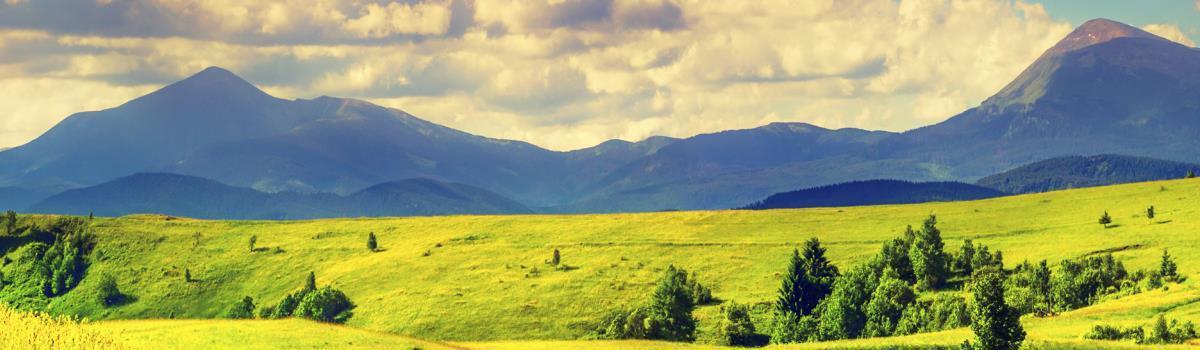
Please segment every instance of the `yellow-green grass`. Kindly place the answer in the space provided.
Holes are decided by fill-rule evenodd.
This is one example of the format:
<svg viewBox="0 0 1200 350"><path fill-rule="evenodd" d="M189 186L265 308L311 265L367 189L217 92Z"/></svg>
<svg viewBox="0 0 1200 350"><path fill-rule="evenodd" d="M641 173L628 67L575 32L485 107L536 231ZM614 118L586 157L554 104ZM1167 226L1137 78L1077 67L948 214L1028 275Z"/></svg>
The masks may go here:
<svg viewBox="0 0 1200 350"><path fill-rule="evenodd" d="M100 322L86 325L89 330L107 335L132 348L143 349L372 349L423 349L428 350L451 349L463 349L464 347L435 342L425 341L398 335L297 319L277 320L128 320Z"/></svg>
<svg viewBox="0 0 1200 350"><path fill-rule="evenodd" d="M87 329L77 320L63 316L55 317L47 315L43 313L19 311L0 305L0 349L49 350L79 350L122 349L126 347L107 336L96 331Z"/></svg>
<svg viewBox="0 0 1200 350"><path fill-rule="evenodd" d="M889 206L760 211L710 211L596 215L462 216L443 217L348 219L279 222L166 220L154 216L95 220L99 241L91 274L112 274L135 301L115 308L101 308L92 296L97 278L86 278L79 288L51 303L51 310L103 319L158 318L212 318L243 296L252 296L260 305L273 304L300 285L308 271L316 271L318 284L331 284L345 291L359 306L348 326L430 339L464 342L513 340L521 342L471 343L497 346L546 344L527 340L568 340L583 337L590 323L612 309L643 302L652 289L654 280L669 263L697 272L719 299L747 303L772 301L789 252L809 237L819 237L835 263L844 269L873 255L883 241L900 235L906 224L918 225L927 215L936 213L949 251L968 238L1002 251L1009 266L1024 259L1058 261L1109 249L1131 269L1155 267L1163 248L1170 248L1184 274L1200 277L1200 180L1176 180L1064 191L966 202ZM1157 298L1138 296L1048 319L1029 319L1031 340L1076 343L1095 322L1146 323L1160 311L1171 317L1199 320L1192 281ZM960 329L949 333L844 343L869 345L897 341L961 342L969 333ZM578 269L557 272L544 263L555 248L562 250L563 262ZM697 310L703 332L710 328L718 308L710 306ZM377 234L382 251L372 253L365 248L368 231ZM1118 227L1104 229L1096 220L1107 209ZM1147 306L1109 312L1093 311L1103 307L1120 308L1136 299ZM247 241L253 234L266 250L250 253ZM1147 205L1155 205L1158 215L1153 221L1142 216ZM1179 307L1160 309L1162 300L1179 300ZM186 283L182 276L186 267L199 282Z"/></svg>

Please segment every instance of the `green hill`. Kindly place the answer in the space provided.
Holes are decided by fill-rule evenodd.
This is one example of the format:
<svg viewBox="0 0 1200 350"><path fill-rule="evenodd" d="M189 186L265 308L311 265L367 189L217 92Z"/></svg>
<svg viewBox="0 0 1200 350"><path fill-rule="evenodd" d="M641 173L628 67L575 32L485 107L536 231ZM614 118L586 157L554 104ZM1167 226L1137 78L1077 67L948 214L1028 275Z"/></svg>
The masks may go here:
<svg viewBox="0 0 1200 350"><path fill-rule="evenodd" d="M1058 261L1110 251L1131 270L1156 266L1163 248L1170 248L1183 274L1200 277L1200 204L1200 180L1176 180L1042 193L965 202L859 207L753 211L713 211L596 215L472 216L291 221L204 221L146 216L96 219L93 228L98 237L93 264L79 287L49 303L50 312L76 314L93 319L212 318L247 294L266 306L299 287L307 271L315 271L318 284L331 284L344 291L359 305L347 326L486 348L553 347L584 336L593 322L608 311L644 300L662 270L672 263L696 272L720 300L754 304L772 301L791 250L810 237L820 237L834 263L845 269L877 252L882 243L935 212L949 251L966 239L1003 251L1008 267L1025 259ZM1083 341L1080 336L1099 320L1121 325L1147 324L1156 315L1200 321L1200 296L1193 278L1181 285L1112 300L1049 318L1024 318L1031 344L1121 345ZM875 346L891 344L956 344L971 335L966 329L929 335L795 345L799 348L830 346ZM99 275L117 275L118 286L134 300L118 307L102 308L94 299ZM719 307L698 308L700 339L710 332ZM544 264L553 249L561 250L563 263L577 268L559 272ZM146 328L137 324L101 322L98 327L137 338L117 329ZM381 251L373 253L364 248L369 231L378 235ZM1107 229L1095 222L1104 210L1112 215L1115 226ZM1147 205L1155 205L1158 215L1154 220L1141 216ZM163 336L183 321L163 321ZM249 252L247 240L256 235L259 251ZM184 282L184 269L189 269L196 282ZM580 343L623 347L623 342Z"/></svg>

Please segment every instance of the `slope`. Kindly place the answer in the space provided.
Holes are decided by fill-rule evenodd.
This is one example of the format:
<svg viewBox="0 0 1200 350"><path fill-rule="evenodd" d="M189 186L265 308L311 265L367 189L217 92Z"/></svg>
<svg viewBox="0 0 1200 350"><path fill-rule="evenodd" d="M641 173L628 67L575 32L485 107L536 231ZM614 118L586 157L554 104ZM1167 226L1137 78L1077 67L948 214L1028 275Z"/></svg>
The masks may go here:
<svg viewBox="0 0 1200 350"><path fill-rule="evenodd" d="M749 205L743 208L756 210L769 209L853 206L891 204L902 204L945 201L957 201L989 198L1002 196L1006 193L989 188L958 182L922 182L916 183L899 180L869 180L837 184L774 194L758 202Z"/></svg>
<svg viewBox="0 0 1200 350"><path fill-rule="evenodd" d="M1179 178L1190 172L1200 171L1200 165L1169 161L1139 156L1107 155L1058 157L1025 165L997 174L982 178L975 184L1010 193L1026 193L1114 184Z"/></svg>
<svg viewBox="0 0 1200 350"><path fill-rule="evenodd" d="M613 309L637 303L652 291L654 281L670 263L696 272L721 300L755 304L774 300L778 276L792 250L809 237L820 237L836 265L847 267L875 253L883 241L900 235L906 225L919 223L927 214L936 213L948 247L956 247L966 238L1002 251L1010 264L1027 259L1057 261L1110 250L1132 270L1156 265L1163 248L1170 248L1185 275L1200 274L1200 246L1192 236L1178 234L1200 229L1200 210L1194 205L1200 181L1192 179L1101 187L962 202L818 209L684 212L596 215L468 216L416 218L345 219L283 222L163 220L155 217L98 218L93 228L99 236L96 255L100 257L88 272L89 276L116 275L122 290L134 295L138 301L114 308L99 307L94 300L96 279L86 277L77 289L51 302L50 309L100 319L149 318L206 318L216 316L232 302L246 296L270 305L300 285L307 271L315 271L318 284L333 284L360 304L349 326L440 340L576 339L586 334L590 323ZM561 272L543 264L559 248L564 263L577 268ZM719 307L700 307L701 332L707 332ZM1171 315L1199 319L1195 303L1172 308ZM1199 296L1192 280L1171 290L1193 300ZM1107 210L1119 226L1108 230L1096 224L1097 216ZM382 252L367 251L364 243L369 232L376 233ZM1155 221L1139 216L1148 204L1159 209ZM246 241L256 235L260 251L247 251ZM189 269L196 282L184 282L183 269Z"/></svg>

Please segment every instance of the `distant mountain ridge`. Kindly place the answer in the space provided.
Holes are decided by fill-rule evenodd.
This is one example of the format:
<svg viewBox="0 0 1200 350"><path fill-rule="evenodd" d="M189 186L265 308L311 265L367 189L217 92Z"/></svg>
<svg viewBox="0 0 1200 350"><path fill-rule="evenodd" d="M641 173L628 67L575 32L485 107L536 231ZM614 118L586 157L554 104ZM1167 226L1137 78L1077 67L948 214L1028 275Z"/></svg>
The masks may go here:
<svg viewBox="0 0 1200 350"><path fill-rule="evenodd" d="M325 193L309 194L291 192L267 193L247 188L229 186L215 181L191 176L160 173L140 173L90 187L70 190L50 197L32 206L29 210L36 213L53 213L83 215L120 216L132 214L151 213L207 219L305 219L338 217L473 214L519 214L532 212L529 208L497 194L475 187L426 179L410 179L379 184L346 196Z"/></svg>
<svg viewBox="0 0 1200 350"><path fill-rule="evenodd" d="M1189 171L1200 172L1200 165L1149 158L1119 155L1096 155L1094 156L1072 156L1053 158L1029 164L1001 173L985 177L975 183L978 185L1011 193L1031 193L1072 188L1090 187L1124 183L1183 178Z"/></svg>
<svg viewBox="0 0 1200 350"><path fill-rule="evenodd" d="M991 188L958 182L913 182L898 180L868 180L842 183L774 194L760 201L741 208L754 210L792 208L831 207L874 205L905 204L932 202L973 200L1000 197L1008 194Z"/></svg>
<svg viewBox="0 0 1200 350"><path fill-rule="evenodd" d="M1118 22L1098 18L1082 25L1043 54L1009 84L979 105L939 123L901 133L855 129L832 130L805 123L775 123L756 128L717 132L680 139L655 137L639 142L611 141L586 149L567 152L550 151L528 143L477 136L425 121L402 111L351 99L324 97L294 100L275 99L228 71L215 67L112 109L74 114L31 143L0 152L0 186L50 193L90 186L138 172L165 172L196 176L267 192L334 192L345 196L380 183L409 178L435 178L485 189L534 208L552 212L601 212L731 208L777 193L850 181L886 178L910 181L973 181L1017 166L1056 157L1110 153L1160 157L1179 162L1200 162L1200 75L1200 51Z"/></svg>

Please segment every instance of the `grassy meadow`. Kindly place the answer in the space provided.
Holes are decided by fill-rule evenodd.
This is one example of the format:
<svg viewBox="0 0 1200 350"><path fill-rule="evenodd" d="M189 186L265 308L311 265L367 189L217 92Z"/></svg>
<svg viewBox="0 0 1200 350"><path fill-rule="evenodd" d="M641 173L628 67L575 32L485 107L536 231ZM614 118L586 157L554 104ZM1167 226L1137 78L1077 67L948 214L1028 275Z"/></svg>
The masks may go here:
<svg viewBox="0 0 1200 350"><path fill-rule="evenodd" d="M1003 251L1006 265L1048 259L1053 267L1061 260L1110 251L1131 270L1156 266L1164 247L1178 260L1180 273L1193 277L1183 284L1101 303L1048 318L1023 318L1032 348L1136 348L1132 343L1085 341L1080 337L1098 322L1120 325L1148 325L1157 314L1200 322L1200 197L1200 178L1051 192L967 202L764 211L711 211L584 215L474 216L342 219L302 221L202 221L150 215L96 219L92 227L99 238L88 275L112 274L132 301L106 309L93 300L98 278L85 278L75 290L50 302L50 313L71 314L101 321L82 326L134 347L214 348L263 347L298 348L487 348L491 349L622 348L705 348L701 345L648 342L579 341L606 312L646 300L657 277L671 264L696 272L719 300L754 304L772 302L791 251L810 237L819 237L833 262L844 270L876 253L883 241L901 235L906 225L918 226L927 215L937 214L947 251L956 251L964 238ZM344 327L297 320L209 320L246 295L262 306L275 304L286 294L299 288L307 272L315 271L318 285L330 284L343 291L359 306ZM972 336L967 328L929 334L783 346L788 349L954 345ZM700 341L710 332L719 306L697 308ZM569 270L558 271L545 263L557 248ZM371 252L365 246L370 231L377 235L381 251ZM1096 222L1104 210L1112 215L1115 227L1106 228ZM1158 210L1155 219L1145 218L1144 209L1152 204ZM251 236L258 237L254 252L248 243ZM183 276L187 268L195 281L187 282Z"/></svg>

